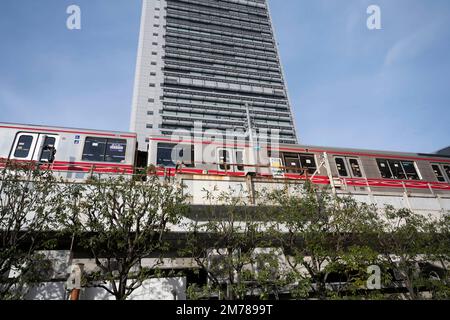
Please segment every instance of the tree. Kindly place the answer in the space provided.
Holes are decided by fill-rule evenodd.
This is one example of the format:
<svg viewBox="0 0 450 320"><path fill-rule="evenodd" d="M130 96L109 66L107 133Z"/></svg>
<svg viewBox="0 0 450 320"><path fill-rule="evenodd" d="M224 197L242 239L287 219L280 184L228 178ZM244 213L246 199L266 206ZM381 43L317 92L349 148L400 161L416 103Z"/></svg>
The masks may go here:
<svg viewBox="0 0 450 320"><path fill-rule="evenodd" d="M182 186L168 181L161 181L157 176L149 176L145 182L125 177L92 179L83 185L70 185L65 192L65 198L69 209L66 216L62 220L66 222L69 231L76 235L79 246L90 252L96 263L97 271L86 273L86 286L93 286L102 288L119 300L125 300L135 290L141 286L143 281L150 278L159 276L157 267L161 262L162 253L168 249L167 235L171 224L176 224L185 211L185 197ZM148 258L154 253L159 256L148 265L143 264L143 259Z"/></svg>
<svg viewBox="0 0 450 320"><path fill-rule="evenodd" d="M450 228L448 215L436 220L405 209L383 208L356 201L351 195L334 195L328 189L308 183L300 185L286 184L281 189L260 191L255 197L256 205L250 205L245 194L233 192L223 192L217 197L212 197L213 192L207 192L210 203L206 208L206 219L196 216L187 240L187 252L207 275L209 284L201 288L193 285L189 290L194 298L206 298L243 299L249 296L263 298L273 297L278 298L283 293L297 299L317 298L322 299L416 299L430 297L434 299L448 299L450 291L449 280Z"/></svg>
<svg viewBox="0 0 450 320"><path fill-rule="evenodd" d="M182 255L190 257L194 260L198 267L206 273L208 283L200 288L193 286L187 289L193 299L206 298L214 298L229 300L242 300L249 296L254 296L266 299L270 294L274 294L279 286L277 277L273 273L279 270L278 261L271 252L256 250L270 247L270 242L266 235L265 228L268 219L264 213L265 209L261 205L253 206L249 204L248 197L242 191L238 194L232 190L221 192L217 194L216 190L204 190L207 194L206 199L209 203L205 208L205 220L197 212L197 216L193 217L194 221L186 226L189 231Z"/></svg>
<svg viewBox="0 0 450 320"><path fill-rule="evenodd" d="M432 267L424 271L426 275L426 282L425 284L431 293L431 299L450 299L450 230L450 217L446 215L437 220L431 221L426 225L426 233L428 236L427 243L432 244L426 256L426 258Z"/></svg>
<svg viewBox="0 0 450 320"><path fill-rule="evenodd" d="M47 278L50 266L40 251L51 248L54 243L53 238L46 236L58 229L56 216L61 208L61 200L59 196L60 182L53 176L51 171L41 168L36 163L23 163L3 161L0 177L0 299L22 299L31 285L35 285Z"/></svg>
<svg viewBox="0 0 450 320"><path fill-rule="evenodd" d="M403 287L407 288L407 294L396 295L401 298L414 300L425 298L424 293L431 292L435 298L447 298L450 291L448 273L450 244L449 221L448 217L437 219L419 214L407 209L396 210L392 206L388 206L380 213L379 228L379 242L383 261L395 275L398 281L392 284L397 287Z"/></svg>
<svg viewBox="0 0 450 320"><path fill-rule="evenodd" d="M372 293L363 289L368 278L367 267L378 262L376 248L371 237L373 224L377 222L377 209L373 206L358 203L350 197L341 197L335 196L327 189L317 187L308 182L303 185L296 185L290 189L284 188L270 192L267 197L274 206L273 216L277 222L272 232L274 237L280 239L286 260L290 268L289 277L295 280L295 285L291 290L294 297L301 298L316 297L320 299L337 298L359 294L372 295Z"/></svg>

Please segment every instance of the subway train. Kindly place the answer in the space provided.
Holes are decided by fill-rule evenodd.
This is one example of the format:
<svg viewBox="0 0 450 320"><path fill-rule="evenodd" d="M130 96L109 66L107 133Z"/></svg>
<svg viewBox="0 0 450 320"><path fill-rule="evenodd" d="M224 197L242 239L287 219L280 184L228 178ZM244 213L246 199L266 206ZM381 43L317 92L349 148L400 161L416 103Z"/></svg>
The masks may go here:
<svg viewBox="0 0 450 320"><path fill-rule="evenodd" d="M334 190L340 190L360 192L409 192L450 196L450 156L431 154L406 153L321 147L300 145L285 145L263 144L256 146L244 141L228 143L221 140L186 138L175 139L165 136L156 136L148 137L148 152L139 152L137 146L137 137L135 133L4 123L0 123L0 166L4 165L7 160L35 162L45 164L64 178L78 180L86 179L93 174L132 175L141 167L151 168L148 173L167 177L180 176L194 176L218 181L222 179L244 179L250 177L259 181L293 181L311 180L314 184L329 185Z"/></svg>

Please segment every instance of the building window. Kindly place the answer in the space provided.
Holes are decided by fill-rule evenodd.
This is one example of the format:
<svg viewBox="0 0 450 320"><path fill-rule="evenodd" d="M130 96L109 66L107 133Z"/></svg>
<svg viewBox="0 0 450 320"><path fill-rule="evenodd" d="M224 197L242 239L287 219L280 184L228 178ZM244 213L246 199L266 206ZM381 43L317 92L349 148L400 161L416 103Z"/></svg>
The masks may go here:
<svg viewBox="0 0 450 320"><path fill-rule="evenodd" d="M85 142L82 159L84 161L110 162L117 163L121 163L125 162L126 151L126 147L127 143L126 140L118 139L111 139L92 137L87 137Z"/></svg>
<svg viewBox="0 0 450 320"><path fill-rule="evenodd" d="M153 127L153 125L151 124L147 124L146 127L148 129L152 129Z"/></svg>
<svg viewBox="0 0 450 320"><path fill-rule="evenodd" d="M154 112L153 111L149 111L148 110L147 115L154 115Z"/></svg>
<svg viewBox="0 0 450 320"><path fill-rule="evenodd" d="M29 135L21 135L19 139L18 143L15 150L14 157L17 158L27 158L29 155L31 147L33 140L33 136Z"/></svg>
<svg viewBox="0 0 450 320"><path fill-rule="evenodd" d="M416 169L414 162L410 161L391 160L381 159L377 159L378 166L382 177L387 179L410 180L420 180L420 177Z"/></svg>

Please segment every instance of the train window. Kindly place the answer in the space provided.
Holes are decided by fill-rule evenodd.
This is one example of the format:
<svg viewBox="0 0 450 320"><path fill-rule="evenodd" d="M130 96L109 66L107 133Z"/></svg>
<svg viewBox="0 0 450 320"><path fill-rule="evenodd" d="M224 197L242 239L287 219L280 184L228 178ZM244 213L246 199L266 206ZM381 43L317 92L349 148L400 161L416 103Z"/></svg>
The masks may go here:
<svg viewBox="0 0 450 320"><path fill-rule="evenodd" d="M184 145L164 143L159 143L157 149L157 165L167 167L175 167L179 163L183 163L187 167L194 167L194 149L193 145Z"/></svg>
<svg viewBox="0 0 450 320"><path fill-rule="evenodd" d="M335 160L338 172L340 176L344 177L348 177L348 173L346 168L344 159L342 158L336 158Z"/></svg>
<svg viewBox="0 0 450 320"><path fill-rule="evenodd" d="M286 171L289 173L299 173L300 171L301 170L297 170L301 168L301 162L298 154L284 154L285 164L287 168Z"/></svg>
<svg viewBox="0 0 450 320"><path fill-rule="evenodd" d="M220 170L230 171L231 167L229 164L232 162L231 157L230 151L225 149L220 149L218 150L219 156L219 166Z"/></svg>
<svg viewBox="0 0 450 320"><path fill-rule="evenodd" d="M388 162L390 166L393 176L394 179L399 179L403 180L406 179L406 176L402 168L401 162L396 160L389 160Z"/></svg>
<svg viewBox="0 0 450 320"><path fill-rule="evenodd" d="M406 173L406 178L410 180L420 180L419 174L418 173L415 167L414 162L408 161L402 161L401 163L405 173Z"/></svg>
<svg viewBox="0 0 450 320"><path fill-rule="evenodd" d="M56 142L56 138L47 136L48 137L45 137L44 143L39 161L40 162L52 163L54 160L54 156L56 151L55 146Z"/></svg>
<svg viewBox="0 0 450 320"><path fill-rule="evenodd" d="M127 141L126 140L116 139L108 139L106 145L105 160L103 161L108 162L121 163L125 162L126 154Z"/></svg>
<svg viewBox="0 0 450 320"><path fill-rule="evenodd" d="M87 137L85 141L85 142L82 159L84 161L104 161L104 157L106 148L107 139L105 138Z"/></svg>
<svg viewBox="0 0 450 320"><path fill-rule="evenodd" d="M300 156L301 164L303 168L307 168L309 174L313 174L316 172L317 168L315 160L315 158L313 155L309 155L301 154Z"/></svg>
<svg viewBox="0 0 450 320"><path fill-rule="evenodd" d="M314 174L317 168L315 160L314 155L302 154L284 154L284 160L286 168L286 172L291 173L299 173L303 174L304 173L302 169L307 169L308 173Z"/></svg>
<svg viewBox="0 0 450 320"><path fill-rule="evenodd" d="M449 183L450 181L450 165L444 165L443 167L445 172L446 172Z"/></svg>
<svg viewBox="0 0 450 320"><path fill-rule="evenodd" d="M82 158L83 161L92 161L105 162L122 163L125 161L126 149L126 140L118 139L111 139L92 137L86 137Z"/></svg>
<svg viewBox="0 0 450 320"><path fill-rule="evenodd" d="M27 158L29 155L31 148L33 140L33 136L29 135L21 135L18 142L14 153L14 157L17 158Z"/></svg>
<svg viewBox="0 0 450 320"><path fill-rule="evenodd" d="M377 159L378 166L381 174L383 178L405 180L403 179L416 180L420 180L420 177L415 167L414 162L410 161L388 160L381 159Z"/></svg>
<svg viewBox="0 0 450 320"><path fill-rule="evenodd" d="M377 159L378 166L381 174L382 178L391 179L393 178L393 176L391 171L387 160L383 160Z"/></svg>
<svg viewBox="0 0 450 320"><path fill-rule="evenodd" d="M436 165L432 165L432 168L435 174L438 181L441 182L446 182L446 180L439 166L440 165L434 164Z"/></svg>
<svg viewBox="0 0 450 320"><path fill-rule="evenodd" d="M236 161L237 167L236 167L238 171L245 171L244 159L244 155L242 150L237 150L236 153Z"/></svg>
<svg viewBox="0 0 450 320"><path fill-rule="evenodd" d="M349 159L350 167L352 171L353 176L357 178L359 178L363 177L363 175L361 169L361 168L357 159Z"/></svg>
<svg viewBox="0 0 450 320"><path fill-rule="evenodd" d="M175 166L175 164L172 158L172 154L173 150L176 146L176 145L162 143L158 144L157 153L157 165L166 166Z"/></svg>

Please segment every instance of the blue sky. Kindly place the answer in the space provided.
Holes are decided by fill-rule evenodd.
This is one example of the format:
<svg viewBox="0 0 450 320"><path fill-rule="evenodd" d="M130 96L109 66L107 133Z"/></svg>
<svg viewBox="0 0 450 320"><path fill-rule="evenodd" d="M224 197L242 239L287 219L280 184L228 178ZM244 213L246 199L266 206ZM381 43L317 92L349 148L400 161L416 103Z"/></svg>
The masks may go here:
<svg viewBox="0 0 450 320"><path fill-rule="evenodd" d="M444 0L269 0L299 134L302 143L316 145L404 151L433 152L450 144L450 1ZM0 121L128 131L140 17L140 0L1 0L0 23ZM82 31L70 31L66 29L66 8L72 4L80 5L82 12ZM380 5L382 12L382 30L369 31L366 26L366 9L371 4Z"/></svg>

